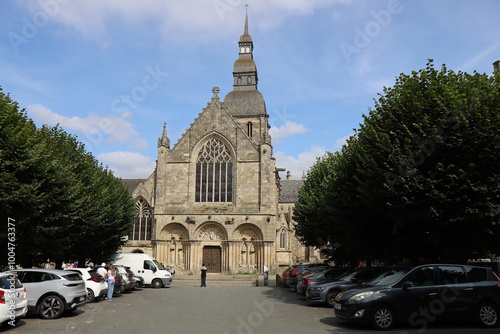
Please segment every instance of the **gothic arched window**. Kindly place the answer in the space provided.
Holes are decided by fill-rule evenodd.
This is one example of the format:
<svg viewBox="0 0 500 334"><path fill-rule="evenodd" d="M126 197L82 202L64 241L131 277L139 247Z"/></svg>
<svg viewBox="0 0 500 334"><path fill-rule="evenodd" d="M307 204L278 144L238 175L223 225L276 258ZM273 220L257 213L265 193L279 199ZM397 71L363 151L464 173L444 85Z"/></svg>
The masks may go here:
<svg viewBox="0 0 500 334"><path fill-rule="evenodd" d="M280 239L279 248L287 248L287 231L284 229L283 228L280 232Z"/></svg>
<svg viewBox="0 0 500 334"><path fill-rule="evenodd" d="M253 126L252 122L248 122L247 125L247 134L251 139L253 130Z"/></svg>
<svg viewBox="0 0 500 334"><path fill-rule="evenodd" d="M144 199L142 197L136 201L135 206L135 210L136 214L134 223L133 228L129 235L129 240L151 240L152 220L152 209Z"/></svg>
<svg viewBox="0 0 500 334"><path fill-rule="evenodd" d="M210 138L204 145L199 153L196 168L196 175L195 198L195 202L232 202L232 158L230 153L226 146L217 138Z"/></svg>

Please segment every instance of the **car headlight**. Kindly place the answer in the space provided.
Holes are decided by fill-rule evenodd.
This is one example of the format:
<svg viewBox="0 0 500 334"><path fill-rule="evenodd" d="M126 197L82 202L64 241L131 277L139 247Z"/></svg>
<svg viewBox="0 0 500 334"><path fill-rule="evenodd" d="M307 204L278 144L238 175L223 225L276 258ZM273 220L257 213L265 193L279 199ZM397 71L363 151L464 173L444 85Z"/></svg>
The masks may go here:
<svg viewBox="0 0 500 334"><path fill-rule="evenodd" d="M365 291L367 292L362 292L355 295L348 299L347 304L352 304L357 303L372 295L375 292L371 291Z"/></svg>

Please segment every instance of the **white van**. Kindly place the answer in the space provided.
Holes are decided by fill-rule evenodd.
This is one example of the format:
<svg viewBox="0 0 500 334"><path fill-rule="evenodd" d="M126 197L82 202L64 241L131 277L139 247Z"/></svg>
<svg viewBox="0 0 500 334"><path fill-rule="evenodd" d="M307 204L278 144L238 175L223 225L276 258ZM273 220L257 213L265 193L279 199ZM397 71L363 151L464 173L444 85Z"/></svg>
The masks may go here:
<svg viewBox="0 0 500 334"><path fill-rule="evenodd" d="M155 288L160 288L166 285L170 285L172 281L171 273L162 266L158 261L148 254L142 253L117 253L114 258L113 262L114 264L128 266L135 274L144 278L144 282L146 285L150 285Z"/></svg>

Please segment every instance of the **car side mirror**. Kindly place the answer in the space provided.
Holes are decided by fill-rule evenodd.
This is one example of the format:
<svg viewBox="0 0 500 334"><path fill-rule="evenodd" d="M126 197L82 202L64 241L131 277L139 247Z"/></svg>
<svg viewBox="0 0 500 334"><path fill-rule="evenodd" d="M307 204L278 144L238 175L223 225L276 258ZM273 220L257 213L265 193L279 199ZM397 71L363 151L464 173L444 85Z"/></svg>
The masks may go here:
<svg viewBox="0 0 500 334"><path fill-rule="evenodd" d="M405 281L404 283L403 281L402 288L403 290L407 290L408 288L413 286L413 283L410 281Z"/></svg>

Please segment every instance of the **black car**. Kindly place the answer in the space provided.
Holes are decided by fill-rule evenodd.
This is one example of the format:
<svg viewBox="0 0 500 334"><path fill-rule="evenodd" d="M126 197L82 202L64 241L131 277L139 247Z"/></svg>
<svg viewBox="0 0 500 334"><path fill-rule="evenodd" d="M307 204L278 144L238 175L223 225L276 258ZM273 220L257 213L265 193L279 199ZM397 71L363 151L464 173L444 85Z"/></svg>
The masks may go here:
<svg viewBox="0 0 500 334"><path fill-rule="evenodd" d="M310 284L317 284L336 281L342 277L343 277L345 273L352 270L351 268L347 267L333 267L329 266L306 274L301 276L302 277L297 284L296 291L301 294L305 294Z"/></svg>
<svg viewBox="0 0 500 334"><path fill-rule="evenodd" d="M393 328L397 322L405 322L425 330L430 322L441 320L456 320L468 318L475 319L480 326L487 327L495 327L499 324L500 294L500 279L494 273L491 268L478 266L453 264L427 264L416 266L404 266L391 268L383 274L364 285L352 287L342 291L336 296L334 306L336 318L343 320L370 323L373 328L381 330L387 330Z"/></svg>
<svg viewBox="0 0 500 334"><path fill-rule="evenodd" d="M325 304L330 307L334 307L334 300L336 295L341 291L349 287L364 283L365 282L370 281L384 272L388 269L387 267L373 266L366 267L358 267L345 272L335 280L330 282L322 282L321 280L311 281L306 290L306 300L312 303L320 303Z"/></svg>

